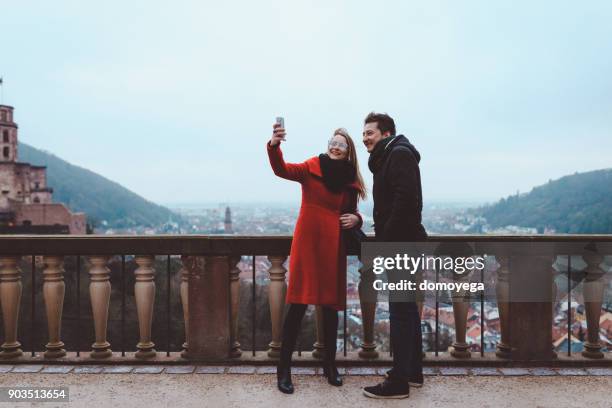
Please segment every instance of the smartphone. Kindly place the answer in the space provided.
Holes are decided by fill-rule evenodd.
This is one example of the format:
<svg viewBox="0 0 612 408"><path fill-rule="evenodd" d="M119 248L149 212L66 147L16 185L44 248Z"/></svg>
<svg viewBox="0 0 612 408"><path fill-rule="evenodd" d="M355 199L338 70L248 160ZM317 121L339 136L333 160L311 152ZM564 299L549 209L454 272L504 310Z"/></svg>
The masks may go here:
<svg viewBox="0 0 612 408"><path fill-rule="evenodd" d="M276 123L280 125L281 128L285 128L284 119L283 117L276 117ZM284 141L286 141L286 138L281 139Z"/></svg>
<svg viewBox="0 0 612 408"><path fill-rule="evenodd" d="M276 123L280 125L281 128L285 128L284 123L284 118L282 117L276 117Z"/></svg>

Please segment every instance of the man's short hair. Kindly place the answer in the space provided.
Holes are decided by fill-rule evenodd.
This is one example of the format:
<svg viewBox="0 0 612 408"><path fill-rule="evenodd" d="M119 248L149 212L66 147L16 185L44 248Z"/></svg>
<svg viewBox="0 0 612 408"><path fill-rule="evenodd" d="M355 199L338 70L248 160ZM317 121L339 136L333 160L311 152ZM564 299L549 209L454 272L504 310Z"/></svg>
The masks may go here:
<svg viewBox="0 0 612 408"><path fill-rule="evenodd" d="M364 121L364 124L372 123L377 122L377 127L382 133L389 132L391 136L396 136L396 130L394 120L389 115L385 113L380 113L372 112L367 115Z"/></svg>

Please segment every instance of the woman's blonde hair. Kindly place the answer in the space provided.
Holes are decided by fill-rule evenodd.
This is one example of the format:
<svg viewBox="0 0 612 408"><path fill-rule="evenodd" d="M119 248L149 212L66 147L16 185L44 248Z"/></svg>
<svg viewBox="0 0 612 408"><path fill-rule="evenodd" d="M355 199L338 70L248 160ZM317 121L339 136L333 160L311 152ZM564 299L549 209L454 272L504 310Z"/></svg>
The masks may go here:
<svg viewBox="0 0 612 408"><path fill-rule="evenodd" d="M348 147L348 154L347 158L350 163L352 163L355 169L355 181L358 186L358 197L364 201L367 197L367 192L359 167L358 160L354 143L348 132L345 128L337 128L333 133L332 138L337 135L344 137L347 141Z"/></svg>

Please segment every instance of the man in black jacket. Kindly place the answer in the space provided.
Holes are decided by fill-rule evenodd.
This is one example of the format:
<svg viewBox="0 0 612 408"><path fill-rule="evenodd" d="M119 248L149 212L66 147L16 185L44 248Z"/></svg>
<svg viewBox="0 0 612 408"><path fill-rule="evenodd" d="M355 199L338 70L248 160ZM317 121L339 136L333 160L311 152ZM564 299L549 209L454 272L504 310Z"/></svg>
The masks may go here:
<svg viewBox="0 0 612 408"><path fill-rule="evenodd" d="M396 135L395 123L389 115L371 112L364 121L363 142L370 154L368 165L373 174L374 224L376 242L411 242L424 240L427 236L421 222L422 204L422 193L419 166L420 154L404 135ZM374 398L408 398L410 385L418 387L423 385L422 362L421 323L417 305L414 299L410 301L389 301L391 344L393 352L393 367L386 375L386 379L378 385L364 388L364 395ZM389 281L396 278L389 275Z"/></svg>

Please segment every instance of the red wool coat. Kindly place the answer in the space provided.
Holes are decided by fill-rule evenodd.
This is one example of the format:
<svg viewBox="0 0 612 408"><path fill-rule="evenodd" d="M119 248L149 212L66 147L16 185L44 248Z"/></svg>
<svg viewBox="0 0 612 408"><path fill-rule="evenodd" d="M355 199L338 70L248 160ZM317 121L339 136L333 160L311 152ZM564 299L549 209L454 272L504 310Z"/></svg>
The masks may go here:
<svg viewBox="0 0 612 408"><path fill-rule="evenodd" d="M357 210L358 187L356 183L349 185L343 192L335 193L328 190L323 183L319 157L313 157L302 163L295 164L285 163L280 146L271 147L269 143L267 148L271 167L277 176L302 183L302 202L292 241L289 265L289 280L286 298L286 303L297 303L329 306L337 310L344 310L346 298L346 272L347 266L346 251L343 244L339 217L345 213L353 213L359 217L361 226L362 219Z"/></svg>

